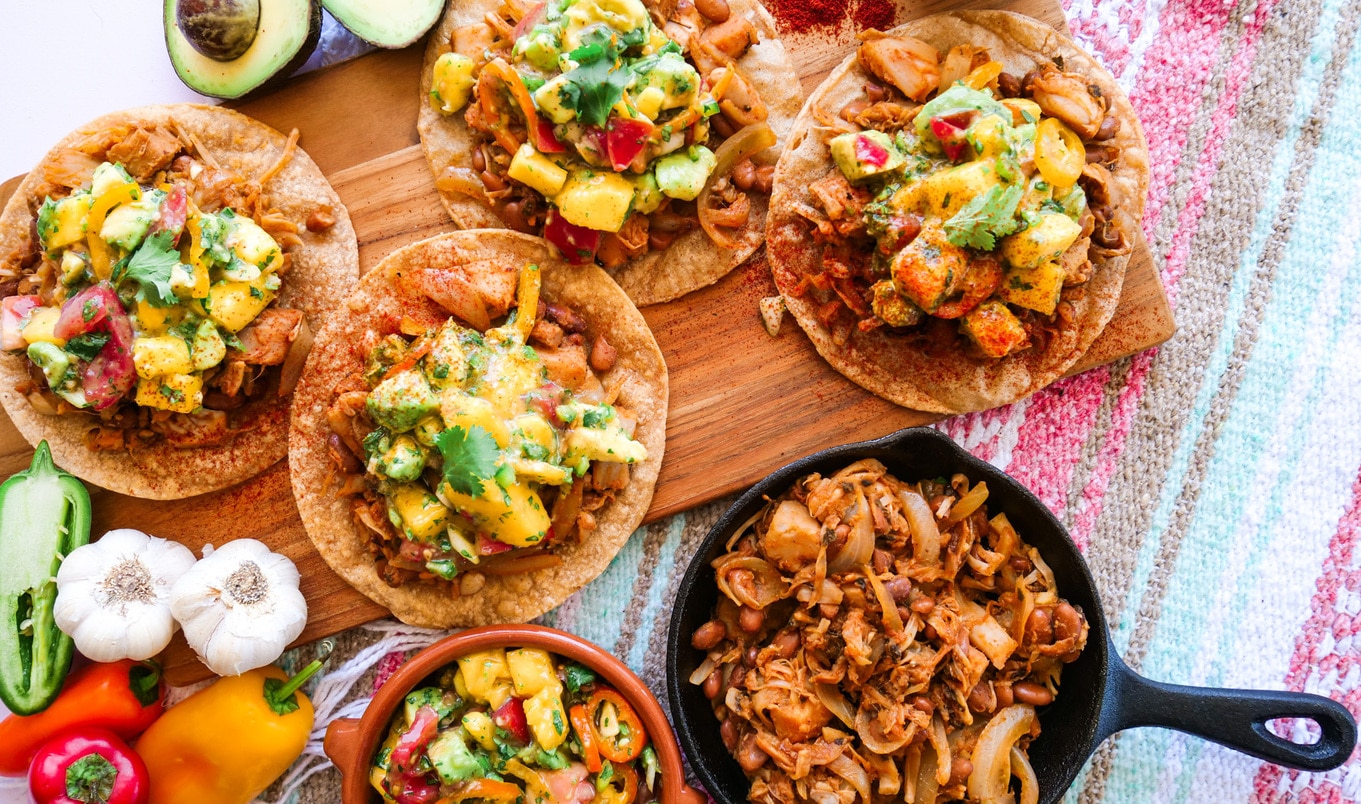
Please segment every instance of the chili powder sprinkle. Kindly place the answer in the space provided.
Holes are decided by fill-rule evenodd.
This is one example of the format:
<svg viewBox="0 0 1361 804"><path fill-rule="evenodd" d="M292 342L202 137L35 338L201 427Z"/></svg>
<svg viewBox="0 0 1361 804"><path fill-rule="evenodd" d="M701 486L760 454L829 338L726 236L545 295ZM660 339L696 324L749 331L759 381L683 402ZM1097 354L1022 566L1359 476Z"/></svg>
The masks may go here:
<svg viewBox="0 0 1361 804"><path fill-rule="evenodd" d="M782 33L804 33L816 30L840 29L850 22L859 30L874 28L883 30L893 26L897 15L897 6L894 0L860 0L852 5L844 0L767 0L767 6L777 21Z"/></svg>

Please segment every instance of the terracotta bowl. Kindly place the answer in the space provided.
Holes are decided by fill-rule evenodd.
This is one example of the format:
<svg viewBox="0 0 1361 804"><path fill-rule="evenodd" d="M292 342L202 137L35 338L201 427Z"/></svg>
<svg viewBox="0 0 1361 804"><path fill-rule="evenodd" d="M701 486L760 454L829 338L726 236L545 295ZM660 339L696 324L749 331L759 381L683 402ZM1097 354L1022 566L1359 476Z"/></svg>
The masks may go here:
<svg viewBox="0 0 1361 804"><path fill-rule="evenodd" d="M370 761L406 695L462 655L498 647L531 647L544 649L587 666L620 692L629 701L645 725L662 767L661 801L667 804L706 804L708 797L686 785L680 751L674 734L661 706L644 683L619 660L594 644L566 632L534 625L493 625L466 630L443 639L420 651L397 670L375 695L361 718L338 719L329 725L324 740L324 751L342 773L341 804L378 804L381 800L368 781Z"/></svg>

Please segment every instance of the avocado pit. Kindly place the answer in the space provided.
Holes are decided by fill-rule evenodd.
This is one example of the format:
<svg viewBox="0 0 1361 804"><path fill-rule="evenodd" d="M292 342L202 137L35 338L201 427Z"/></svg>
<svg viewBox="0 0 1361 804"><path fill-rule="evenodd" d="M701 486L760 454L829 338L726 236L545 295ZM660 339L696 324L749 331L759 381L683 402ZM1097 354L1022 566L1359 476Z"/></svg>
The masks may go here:
<svg viewBox="0 0 1361 804"><path fill-rule="evenodd" d="M188 42L196 51L213 60L224 62L235 60L245 53L255 41L260 23L260 0L176 0L176 23Z"/></svg>

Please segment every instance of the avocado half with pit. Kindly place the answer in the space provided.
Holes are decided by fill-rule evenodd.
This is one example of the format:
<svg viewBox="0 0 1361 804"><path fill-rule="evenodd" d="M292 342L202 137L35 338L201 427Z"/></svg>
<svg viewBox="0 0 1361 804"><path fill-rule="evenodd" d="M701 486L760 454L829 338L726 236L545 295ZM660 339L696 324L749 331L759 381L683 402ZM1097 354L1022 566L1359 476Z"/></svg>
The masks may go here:
<svg viewBox="0 0 1361 804"><path fill-rule="evenodd" d="M318 0L164 0L164 27L168 54L176 73L185 84L201 94L224 99L238 98L261 87L272 80L285 78L301 67L317 46L321 31L321 6Z"/></svg>
<svg viewBox="0 0 1361 804"><path fill-rule="evenodd" d="M442 17L445 0L322 0L323 6L339 23L356 36L376 46L384 48L400 48L412 44L427 32Z"/></svg>

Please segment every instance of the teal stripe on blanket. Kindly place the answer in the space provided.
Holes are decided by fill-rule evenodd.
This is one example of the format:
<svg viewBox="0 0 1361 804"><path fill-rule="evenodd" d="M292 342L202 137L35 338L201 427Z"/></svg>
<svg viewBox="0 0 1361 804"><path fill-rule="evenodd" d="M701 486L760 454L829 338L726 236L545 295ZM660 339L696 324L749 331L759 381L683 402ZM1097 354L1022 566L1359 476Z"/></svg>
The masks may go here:
<svg viewBox="0 0 1361 804"><path fill-rule="evenodd" d="M543 624L571 632L595 643L611 653L616 653L624 613L631 599L642 559L646 528L639 528L631 536L603 573L560 607L541 618Z"/></svg>
<svg viewBox="0 0 1361 804"><path fill-rule="evenodd" d="M1361 162L1328 156L1347 152L1353 128L1346 114L1361 100L1361 48L1352 49L1331 115L1311 171L1292 233L1282 255L1256 343L1231 410L1222 425L1196 510L1200 513L1189 525L1144 664L1144 671L1153 678L1217 685L1238 658L1232 629L1249 621L1247 590L1273 552L1274 539L1284 535L1275 525L1290 515L1285 505L1296 476L1284 470L1265 488L1257 487L1260 459L1273 438L1287 439L1280 465L1311 472L1302 462L1315 404L1304 403L1299 421L1281 422L1278 414L1301 389L1291 380L1310 339L1328 340L1334 349L1340 328L1327 326L1328 319L1351 306L1355 279L1342 282L1344 297L1322 297L1331 256L1351 214L1350 194L1361 177ZM1189 801L1206 745L1164 732L1142 731L1125 738L1107 787L1109 801ZM1261 521L1246 529L1240 516L1255 494L1273 496ZM1338 378L1326 374L1326 365L1315 372L1307 392L1313 402ZM1223 614L1225 631L1206 628L1205 615L1226 600L1236 608ZM1247 263L1235 276L1235 284L1250 277ZM1158 792L1149 781L1160 777L1169 790ZM1313 574L1297 579L1312 589ZM1235 578L1234 561L1245 562ZM1232 342L1221 341L1220 348L1227 352ZM1198 420L1209 411L1196 410Z"/></svg>
<svg viewBox="0 0 1361 804"><path fill-rule="evenodd" d="M676 560L688 518L684 513L673 516L668 522L664 539L660 549L659 559L652 576L652 583L646 591L647 599L642 613L638 632L635 636L628 656L624 658L629 667L641 676L644 672L644 664L654 631L668 627L671 613L662 609L662 599L672 573L676 568Z"/></svg>
<svg viewBox="0 0 1361 804"><path fill-rule="evenodd" d="M1112 633L1115 644L1122 652L1127 648L1135 625L1141 598L1148 583L1161 542L1187 474L1195 444L1201 432L1218 384L1228 366L1248 289L1277 216L1302 126L1308 121L1319 92L1323 72L1329 62L1335 42L1334 32L1342 0L1326 0L1312 44L1310 56L1299 82L1285 135L1279 144L1267 179L1263 204L1256 219L1249 244L1239 259L1239 266L1225 299L1228 311L1213 354L1206 367L1192 412L1182 430L1147 536L1143 541L1127 598L1110 608Z"/></svg>

